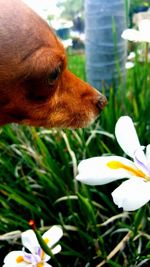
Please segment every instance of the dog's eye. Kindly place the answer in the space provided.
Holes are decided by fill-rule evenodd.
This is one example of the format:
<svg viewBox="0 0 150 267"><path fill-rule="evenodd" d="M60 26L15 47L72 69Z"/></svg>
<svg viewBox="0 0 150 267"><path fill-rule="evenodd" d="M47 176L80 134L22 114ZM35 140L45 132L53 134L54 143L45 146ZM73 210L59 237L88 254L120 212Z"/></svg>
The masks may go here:
<svg viewBox="0 0 150 267"><path fill-rule="evenodd" d="M60 74L62 70L62 64L59 64L50 74L48 78L48 84L51 85L56 81Z"/></svg>

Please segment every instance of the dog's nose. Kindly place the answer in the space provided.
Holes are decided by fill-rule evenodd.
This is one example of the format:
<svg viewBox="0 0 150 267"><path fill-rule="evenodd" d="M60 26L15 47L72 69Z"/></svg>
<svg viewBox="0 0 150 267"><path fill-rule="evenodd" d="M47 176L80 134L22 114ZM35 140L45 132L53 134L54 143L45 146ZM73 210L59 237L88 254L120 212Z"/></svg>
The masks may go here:
<svg viewBox="0 0 150 267"><path fill-rule="evenodd" d="M100 111L103 110L104 106L105 107L107 103L107 98L105 96L101 95L100 95L96 105L97 105L97 106Z"/></svg>

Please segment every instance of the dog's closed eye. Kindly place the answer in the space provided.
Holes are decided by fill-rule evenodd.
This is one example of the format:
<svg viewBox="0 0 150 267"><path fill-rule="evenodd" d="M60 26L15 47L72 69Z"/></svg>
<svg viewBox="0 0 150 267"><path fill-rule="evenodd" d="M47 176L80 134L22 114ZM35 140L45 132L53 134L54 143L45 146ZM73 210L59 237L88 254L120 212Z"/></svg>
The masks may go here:
<svg viewBox="0 0 150 267"><path fill-rule="evenodd" d="M27 79L26 83L28 84L28 89L26 93L26 97L31 101L38 102L42 102L48 100L48 97L54 93L54 90L57 83L57 81L61 74L63 70L63 66L62 62L58 64L57 65L51 72L46 74L47 73L41 75L39 71L39 77L34 77L33 73L31 77ZM41 87L43 88L41 91Z"/></svg>
<svg viewBox="0 0 150 267"><path fill-rule="evenodd" d="M62 63L59 63L55 69L50 73L48 79L48 83L49 85L53 85L55 82L59 77L61 73L63 68Z"/></svg>

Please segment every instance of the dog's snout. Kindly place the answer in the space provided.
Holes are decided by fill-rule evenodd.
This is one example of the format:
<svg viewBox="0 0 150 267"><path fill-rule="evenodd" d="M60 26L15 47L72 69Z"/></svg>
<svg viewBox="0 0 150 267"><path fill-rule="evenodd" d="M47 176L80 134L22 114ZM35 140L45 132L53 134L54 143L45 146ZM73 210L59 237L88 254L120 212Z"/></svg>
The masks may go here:
<svg viewBox="0 0 150 267"><path fill-rule="evenodd" d="M104 96L100 94L99 98L98 99L97 104L96 104L98 108L100 111L103 110L104 106L105 107L107 103L107 98Z"/></svg>

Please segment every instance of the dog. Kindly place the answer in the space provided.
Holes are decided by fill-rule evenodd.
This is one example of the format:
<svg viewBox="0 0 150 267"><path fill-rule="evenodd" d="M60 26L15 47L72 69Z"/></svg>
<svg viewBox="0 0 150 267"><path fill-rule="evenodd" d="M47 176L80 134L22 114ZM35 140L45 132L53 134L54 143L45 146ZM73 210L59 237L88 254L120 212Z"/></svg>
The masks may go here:
<svg viewBox="0 0 150 267"><path fill-rule="evenodd" d="M65 50L61 42L46 22L30 8L20 0L0 0L0 126L13 122L26 125L62 128L80 128L85 127L92 123L106 105L107 101L103 95L86 83L78 78L67 69L67 62Z"/></svg>

